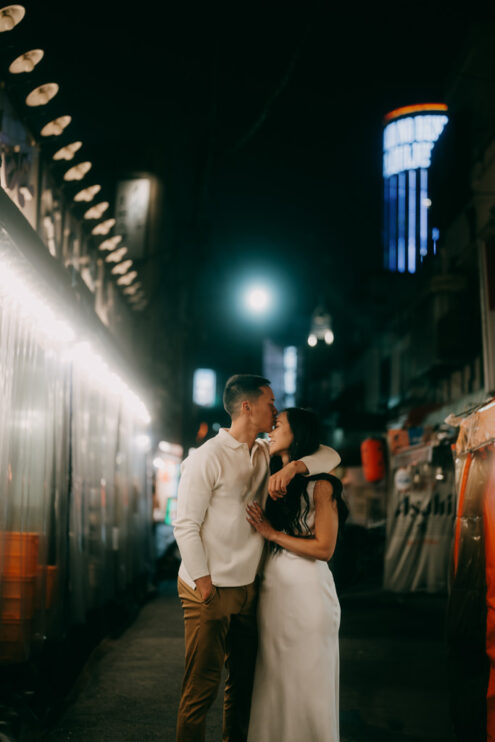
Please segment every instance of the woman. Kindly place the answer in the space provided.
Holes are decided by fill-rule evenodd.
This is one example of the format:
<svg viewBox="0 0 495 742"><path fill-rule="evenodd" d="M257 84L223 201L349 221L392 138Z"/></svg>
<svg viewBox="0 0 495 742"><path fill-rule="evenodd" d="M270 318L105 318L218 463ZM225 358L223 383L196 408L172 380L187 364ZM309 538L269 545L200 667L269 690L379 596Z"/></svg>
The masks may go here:
<svg viewBox="0 0 495 742"><path fill-rule="evenodd" d="M341 525L348 511L341 497L342 487L338 479L327 474L310 477L297 476L291 483L284 498L275 501L268 499L265 513L257 503L248 506L248 521L270 543L260 589L258 613L259 643L252 700L248 742L339 742L339 662L338 633L340 621L340 608L332 575L327 564L335 549L340 519ZM279 413L275 429L270 436L270 454L278 457L278 467L315 451L319 444L319 426L315 415L307 410L292 408Z"/></svg>

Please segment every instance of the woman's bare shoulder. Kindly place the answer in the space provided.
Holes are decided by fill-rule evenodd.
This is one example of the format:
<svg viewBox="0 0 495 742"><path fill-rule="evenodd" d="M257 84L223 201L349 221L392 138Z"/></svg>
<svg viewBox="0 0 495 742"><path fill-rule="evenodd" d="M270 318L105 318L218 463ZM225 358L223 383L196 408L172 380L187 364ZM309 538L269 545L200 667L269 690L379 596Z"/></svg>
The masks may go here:
<svg viewBox="0 0 495 742"><path fill-rule="evenodd" d="M324 499L332 499L333 492L333 488L332 483L325 479L320 479L315 482L313 493L313 497L323 500Z"/></svg>

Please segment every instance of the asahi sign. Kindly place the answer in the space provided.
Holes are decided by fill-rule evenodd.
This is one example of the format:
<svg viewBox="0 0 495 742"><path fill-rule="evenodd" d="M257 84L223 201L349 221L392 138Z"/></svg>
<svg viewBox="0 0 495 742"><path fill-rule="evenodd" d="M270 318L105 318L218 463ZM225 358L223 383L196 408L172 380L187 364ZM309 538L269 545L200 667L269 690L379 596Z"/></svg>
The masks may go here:
<svg viewBox="0 0 495 742"><path fill-rule="evenodd" d="M384 583L384 588L397 592L409 592L419 590L430 592L444 592L447 588L448 567L455 512L455 488L453 467L438 467L426 462L404 464L403 453L401 465L395 468L388 509Z"/></svg>
<svg viewBox="0 0 495 742"><path fill-rule="evenodd" d="M431 496L425 497L424 491L414 495L406 494L399 500L395 513L395 517L406 517L421 518L426 519L430 516L448 516L453 517L454 513L454 497L452 493L439 492L437 491Z"/></svg>

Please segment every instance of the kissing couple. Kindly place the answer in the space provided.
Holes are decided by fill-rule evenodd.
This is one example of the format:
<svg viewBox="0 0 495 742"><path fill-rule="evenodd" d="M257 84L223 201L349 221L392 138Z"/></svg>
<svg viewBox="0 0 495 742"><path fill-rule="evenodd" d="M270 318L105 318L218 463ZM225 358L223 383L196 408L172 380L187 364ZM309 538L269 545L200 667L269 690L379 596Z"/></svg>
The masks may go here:
<svg viewBox="0 0 495 742"><path fill-rule="evenodd" d="M328 562L335 548L339 526L347 516L340 480L329 474L341 462L336 450L320 444L318 419L311 411L293 407L278 413L268 378L240 373L226 382L222 401L232 422L183 461L174 531L182 559L177 586L184 613L185 633L185 670L177 721L177 742L204 742L207 713L217 695L224 663L227 671L224 695L223 742L339 742L339 646L340 607ZM258 438L259 433L270 433L270 441Z"/></svg>

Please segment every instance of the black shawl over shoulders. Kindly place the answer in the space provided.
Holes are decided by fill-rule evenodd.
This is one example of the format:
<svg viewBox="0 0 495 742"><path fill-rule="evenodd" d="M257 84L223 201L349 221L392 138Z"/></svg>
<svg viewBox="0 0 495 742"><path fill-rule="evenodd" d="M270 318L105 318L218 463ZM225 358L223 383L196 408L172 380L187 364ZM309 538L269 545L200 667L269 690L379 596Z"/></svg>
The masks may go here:
<svg viewBox="0 0 495 742"><path fill-rule="evenodd" d="M319 473L311 476L296 475L287 487L287 492L284 497L274 500L269 497L266 504L266 514L273 527L278 530L295 537L310 538L311 532L306 520L310 507L310 501L307 491L308 484L312 481L325 480L331 483L333 490L333 497L337 504L337 508L339 524L338 531L338 540L341 540L344 524L348 515L348 508L342 497L342 482L336 477L327 473ZM271 463L272 474L281 469L281 459L275 456ZM282 548L270 541L270 551L278 551ZM304 500L304 506L300 503Z"/></svg>

